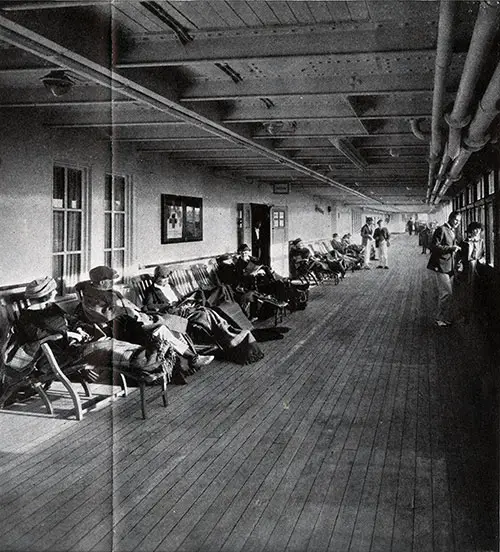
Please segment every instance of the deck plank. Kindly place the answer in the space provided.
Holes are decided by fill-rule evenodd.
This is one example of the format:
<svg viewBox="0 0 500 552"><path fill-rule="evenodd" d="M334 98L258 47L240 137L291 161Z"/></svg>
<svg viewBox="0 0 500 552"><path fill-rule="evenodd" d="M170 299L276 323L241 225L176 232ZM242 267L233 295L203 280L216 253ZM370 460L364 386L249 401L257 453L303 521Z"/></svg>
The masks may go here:
<svg viewBox="0 0 500 552"><path fill-rule="evenodd" d="M495 550L498 528L494 481L498 479L492 411L496 401L487 393L480 339L462 326L440 330L432 326L435 295L433 281L413 237L395 235L391 247L391 269L351 273L337 286L329 282L313 288L307 310L289 315L283 323L291 328L282 340L261 344L266 358L248 367L217 361L191 377L187 386L170 388L168 409L163 408L156 389L148 389L148 420L141 420L137 393L114 400L109 407L87 413L81 422L42 415L38 398L28 402L19 410L0 411L0 506L0 549L16 552L119 551L197 552L356 551Z"/></svg>

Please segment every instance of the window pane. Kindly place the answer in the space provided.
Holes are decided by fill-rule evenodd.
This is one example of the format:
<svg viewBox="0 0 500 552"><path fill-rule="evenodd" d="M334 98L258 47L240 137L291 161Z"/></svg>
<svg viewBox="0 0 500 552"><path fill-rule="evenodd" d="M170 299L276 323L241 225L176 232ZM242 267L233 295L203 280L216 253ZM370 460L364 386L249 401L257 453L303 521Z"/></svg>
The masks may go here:
<svg viewBox="0 0 500 552"><path fill-rule="evenodd" d="M52 248L53 252L62 252L64 247L64 211L53 211L53 246Z"/></svg>
<svg viewBox="0 0 500 552"><path fill-rule="evenodd" d="M115 177L115 181L114 192L115 192L114 199L114 210L121 211L125 211L125 179L122 177Z"/></svg>
<svg viewBox="0 0 500 552"><path fill-rule="evenodd" d="M123 214L118 214L114 213L114 240L113 247L125 247L125 218Z"/></svg>
<svg viewBox="0 0 500 552"><path fill-rule="evenodd" d="M68 202L67 207L73 209L81 209L82 183L82 171L74 169L68 169Z"/></svg>
<svg viewBox="0 0 500 552"><path fill-rule="evenodd" d="M112 252L110 251L105 251L104 254L104 265L107 266L111 267L112 265Z"/></svg>
<svg viewBox="0 0 500 552"><path fill-rule="evenodd" d="M64 168L60 167L54 167L53 178L53 208L64 208L64 178L65 172Z"/></svg>
<svg viewBox="0 0 500 552"><path fill-rule="evenodd" d="M53 267L52 276L57 284L57 292L60 296L63 292L62 288L63 282L63 268L64 264L63 261L64 257L61 255L54 255L53 258Z"/></svg>
<svg viewBox="0 0 500 552"><path fill-rule="evenodd" d="M67 212L68 219L67 228L67 251L77 251L81 250L81 212Z"/></svg>
<svg viewBox="0 0 500 552"><path fill-rule="evenodd" d="M112 265L111 266L119 273L120 277L120 279L123 275L124 271L124 251L122 250L115 250L113 253Z"/></svg>
<svg viewBox="0 0 500 552"><path fill-rule="evenodd" d="M66 288L72 287L80 280L81 266L81 254L72 254L67 256L66 261L67 261L66 272L66 280L65 284Z"/></svg>
<svg viewBox="0 0 500 552"><path fill-rule="evenodd" d="M105 178L105 210L110 211L112 207L111 208L112 194L112 178L110 175L106 175Z"/></svg>
<svg viewBox="0 0 500 552"><path fill-rule="evenodd" d="M105 227L104 242L104 246L107 250L108 249L112 247L112 242L111 221L111 213L105 213Z"/></svg>

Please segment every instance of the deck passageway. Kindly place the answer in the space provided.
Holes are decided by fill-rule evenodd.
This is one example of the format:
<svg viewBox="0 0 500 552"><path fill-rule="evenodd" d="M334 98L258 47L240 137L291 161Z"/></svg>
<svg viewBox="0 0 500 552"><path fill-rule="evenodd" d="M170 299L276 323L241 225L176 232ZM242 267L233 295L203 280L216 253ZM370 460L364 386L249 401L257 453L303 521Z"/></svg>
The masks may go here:
<svg viewBox="0 0 500 552"><path fill-rule="evenodd" d="M137 392L87 416L80 422L29 415L30 407L0 412L0 500L0 549L7 551L182 551L187 552L314 551L467 551L496 549L497 511L494 383L481 338L472 325L438 329L432 325L436 291L415 236L397 235L390 249L390 269L350 272L339 286L327 283L313 289L307 310L290 315L285 322L291 329L283 340L264 343L265 359L247 368L217 361L191 377L187 386L171 388L169 409L162 408L157 398L150 400L148 420L141 420Z"/></svg>

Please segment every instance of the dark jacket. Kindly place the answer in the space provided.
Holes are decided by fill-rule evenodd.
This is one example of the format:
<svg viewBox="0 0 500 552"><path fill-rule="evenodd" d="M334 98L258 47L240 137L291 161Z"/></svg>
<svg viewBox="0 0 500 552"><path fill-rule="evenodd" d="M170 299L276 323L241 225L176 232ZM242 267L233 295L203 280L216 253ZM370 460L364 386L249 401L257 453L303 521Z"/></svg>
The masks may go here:
<svg viewBox="0 0 500 552"><path fill-rule="evenodd" d="M430 245L431 254L428 263L427 268L434 271L451 274L453 271L454 251L454 247L457 243L457 240L455 232L446 222L445 224L436 228L432 237Z"/></svg>
<svg viewBox="0 0 500 552"><path fill-rule="evenodd" d="M376 247L380 247L379 246L382 241L386 241L389 244L390 235L388 230L385 226L381 228L377 227L374 232L373 236L375 240L375 243Z"/></svg>

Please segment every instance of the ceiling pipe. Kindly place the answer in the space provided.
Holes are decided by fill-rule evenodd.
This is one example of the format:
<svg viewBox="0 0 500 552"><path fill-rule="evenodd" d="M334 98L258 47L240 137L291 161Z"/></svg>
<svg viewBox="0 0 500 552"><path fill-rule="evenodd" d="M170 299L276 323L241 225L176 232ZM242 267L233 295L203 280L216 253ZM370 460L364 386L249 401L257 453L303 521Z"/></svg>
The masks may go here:
<svg viewBox="0 0 500 552"><path fill-rule="evenodd" d="M436 52L433 98L432 110L431 131L429 171L426 202L430 199L433 178L438 158L441 153L443 146L443 138L441 130L441 125L445 93L445 84L447 71L451 61L453 40L453 24L456 5L454 0L441 0L439 18Z"/></svg>
<svg viewBox="0 0 500 552"><path fill-rule="evenodd" d="M495 118L500 111L500 62L499 62L484 94L479 103L473 119L470 124L468 131L464 139L464 144L450 169L448 178L437 195L438 198L442 197L449 187L451 183L460 179L463 168L473 153L482 149L489 142L490 138L488 131Z"/></svg>
<svg viewBox="0 0 500 552"><path fill-rule="evenodd" d="M421 120L415 118L410 120L410 126L411 130L415 137L421 141L428 141L428 134L424 133L420 128L420 124Z"/></svg>
<svg viewBox="0 0 500 552"><path fill-rule="evenodd" d="M478 80L494 38L498 30L498 20L500 12L499 2L495 0L482 0L479 10L457 93L451 114L444 115L449 126L448 151L451 159L456 159L460 153L462 131L469 123L471 118L470 107Z"/></svg>
<svg viewBox="0 0 500 552"><path fill-rule="evenodd" d="M500 111L500 62L499 62L485 92L478 105L478 107L464 140L466 146L473 151L482 149L490 139L488 131L496 116Z"/></svg>

